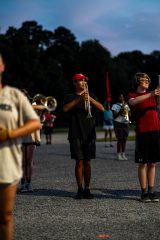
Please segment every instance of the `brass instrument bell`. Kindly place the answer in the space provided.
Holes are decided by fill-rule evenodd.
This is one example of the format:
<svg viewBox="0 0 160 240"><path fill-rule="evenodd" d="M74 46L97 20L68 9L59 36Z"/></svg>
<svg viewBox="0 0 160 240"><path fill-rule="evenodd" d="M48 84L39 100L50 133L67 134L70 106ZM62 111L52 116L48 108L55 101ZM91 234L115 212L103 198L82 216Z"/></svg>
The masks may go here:
<svg viewBox="0 0 160 240"><path fill-rule="evenodd" d="M36 94L33 98L32 101L32 105L42 105L49 111L54 111L56 109L57 105L57 101L54 97L50 96L46 97L44 95L40 94Z"/></svg>

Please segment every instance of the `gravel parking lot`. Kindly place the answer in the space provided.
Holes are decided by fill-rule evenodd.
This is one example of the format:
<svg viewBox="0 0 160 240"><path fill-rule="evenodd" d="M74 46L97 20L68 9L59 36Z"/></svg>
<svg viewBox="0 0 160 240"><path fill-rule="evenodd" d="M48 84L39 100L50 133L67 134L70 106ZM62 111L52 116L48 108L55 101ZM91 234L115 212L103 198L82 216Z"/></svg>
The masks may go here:
<svg viewBox="0 0 160 240"><path fill-rule="evenodd" d="M144 204L139 201L140 191L137 175L137 166L134 162L134 141L127 142L127 151L128 161L118 161L116 158L116 142L113 142L114 148L104 147L104 142L97 142L97 158L92 161L92 173L91 190L95 197L93 200L75 200L74 197L77 190L74 174L74 160L70 160L69 146L66 133L57 133L53 135L53 145L46 145L43 136L41 146L37 147L34 159L33 181L34 193L17 193L16 203L14 211L15 227L15 240L96 240L101 239L124 240L142 240L151 239L160 240L160 203L150 203ZM157 194L160 198L160 168L157 163L156 180L156 188ZM97 138L101 138L103 132L98 134Z"/></svg>

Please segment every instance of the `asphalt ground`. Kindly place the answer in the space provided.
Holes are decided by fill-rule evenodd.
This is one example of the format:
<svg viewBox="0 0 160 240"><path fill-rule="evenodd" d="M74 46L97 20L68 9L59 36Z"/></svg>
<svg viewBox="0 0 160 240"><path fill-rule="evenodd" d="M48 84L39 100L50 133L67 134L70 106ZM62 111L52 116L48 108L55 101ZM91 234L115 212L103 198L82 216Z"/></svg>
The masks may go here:
<svg viewBox="0 0 160 240"><path fill-rule="evenodd" d="M46 145L43 134L41 147L37 147L34 158L33 177L33 181L34 193L17 193L14 212L15 232L15 240L96 240L101 239L124 240L142 240L151 239L160 240L160 203L143 203L139 201L140 193L140 189L137 174L137 164L134 163L134 141L128 141L126 146L128 159L127 161L118 161L116 157L116 141L113 142L114 147L105 147L104 142L97 141L97 158L92 161L92 171L91 190L94 195L94 199L90 200L78 200L74 199L77 189L74 173L74 160L70 159L69 145L67 138L67 134L55 133L53 136L53 145ZM156 165L156 179L155 188L158 196L160 197L160 164ZM103 132L97 133L97 139L102 138Z"/></svg>

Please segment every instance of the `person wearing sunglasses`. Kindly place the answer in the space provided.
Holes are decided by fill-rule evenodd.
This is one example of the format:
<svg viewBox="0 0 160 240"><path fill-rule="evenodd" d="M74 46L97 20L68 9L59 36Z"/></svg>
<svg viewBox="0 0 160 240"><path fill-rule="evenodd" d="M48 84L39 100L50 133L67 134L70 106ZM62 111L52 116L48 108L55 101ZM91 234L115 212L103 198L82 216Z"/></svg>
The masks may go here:
<svg viewBox="0 0 160 240"><path fill-rule="evenodd" d="M150 77L145 73L139 72L135 74L133 87L135 91L128 94L128 102L130 106L133 116L135 120L136 130L136 135L135 158L135 162L138 163L138 174L141 190L141 202L158 202L159 200L156 195L154 191L155 181L155 163L160 161L160 121L158 116L156 96L160 96L160 89L156 88L154 91L149 91L149 88L151 81Z"/></svg>

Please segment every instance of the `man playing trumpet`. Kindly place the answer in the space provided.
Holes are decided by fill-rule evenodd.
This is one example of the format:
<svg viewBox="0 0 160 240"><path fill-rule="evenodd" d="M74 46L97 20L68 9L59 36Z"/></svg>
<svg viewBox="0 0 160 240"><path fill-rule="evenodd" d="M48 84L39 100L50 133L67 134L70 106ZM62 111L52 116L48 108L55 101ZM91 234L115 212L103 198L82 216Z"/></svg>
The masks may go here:
<svg viewBox="0 0 160 240"><path fill-rule="evenodd" d="M103 105L96 100L95 97L89 95L87 83L88 79L84 74L78 73L73 76L72 80L75 87L75 93L67 95L64 101L63 111L69 113L70 120L69 121L69 127L68 138L70 145L71 158L76 160L75 175L78 187L77 196L76 194L76 199L83 199L81 198L91 199L94 197L90 192L89 185L90 187L91 173L91 165L90 160L95 158L96 154L96 138L94 110L96 109L103 112L104 110ZM84 181L84 188L83 185L83 179Z"/></svg>

